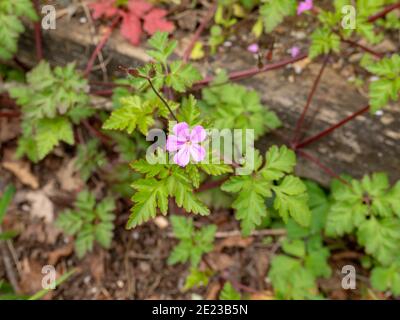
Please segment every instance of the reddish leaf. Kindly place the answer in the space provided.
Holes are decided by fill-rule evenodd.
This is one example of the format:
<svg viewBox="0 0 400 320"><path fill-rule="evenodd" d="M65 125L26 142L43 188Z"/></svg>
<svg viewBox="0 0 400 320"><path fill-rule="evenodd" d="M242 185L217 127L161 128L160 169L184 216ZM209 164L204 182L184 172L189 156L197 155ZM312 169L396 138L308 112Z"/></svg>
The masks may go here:
<svg viewBox="0 0 400 320"><path fill-rule="evenodd" d="M131 13L140 18L144 16L146 12L148 12L153 7L152 4L149 3L143 0L130 0L128 4L128 8L130 12Z"/></svg>
<svg viewBox="0 0 400 320"><path fill-rule="evenodd" d="M134 45L138 45L140 42L140 37L142 32L140 19L136 16L134 14L122 13L123 18L120 33L121 31L121 35L131 42Z"/></svg>
<svg viewBox="0 0 400 320"><path fill-rule="evenodd" d="M115 4L115 0L102 0L97 2L89 4L89 8L93 9L93 18L96 19L100 18L103 16L107 18L111 17L117 14L118 10Z"/></svg>
<svg viewBox="0 0 400 320"><path fill-rule="evenodd" d="M159 31L170 32L174 30L174 26L172 22L167 21L165 18L167 11L162 9L152 9L144 18L144 29L148 34L152 35L156 32Z"/></svg>

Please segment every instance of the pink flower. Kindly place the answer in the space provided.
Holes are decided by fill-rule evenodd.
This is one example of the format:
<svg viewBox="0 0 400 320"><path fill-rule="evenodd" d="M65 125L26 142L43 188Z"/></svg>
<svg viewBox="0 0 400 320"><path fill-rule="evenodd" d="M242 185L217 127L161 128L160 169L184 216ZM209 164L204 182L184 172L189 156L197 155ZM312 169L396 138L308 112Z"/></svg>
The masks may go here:
<svg viewBox="0 0 400 320"><path fill-rule="evenodd" d="M311 10L313 7L313 0L306 0L299 3L297 9L297 15L301 15L303 12Z"/></svg>
<svg viewBox="0 0 400 320"><path fill-rule="evenodd" d="M259 47L257 43L255 43L250 45L249 45L247 49L249 52L254 53L258 53L259 49Z"/></svg>
<svg viewBox="0 0 400 320"><path fill-rule="evenodd" d="M300 48L296 46L294 46L290 49L290 53L293 58L294 58L299 55L300 51Z"/></svg>
<svg viewBox="0 0 400 320"><path fill-rule="evenodd" d="M205 149L199 144L206 139L206 132L203 127L199 125L194 127L191 131L189 128L189 126L186 122L182 122L175 125L173 129L174 134L169 135L167 140L166 147L167 151L172 152L177 152L174 156L173 161L181 167L185 167L189 162L191 157L194 162L198 162L202 161L205 157Z"/></svg>

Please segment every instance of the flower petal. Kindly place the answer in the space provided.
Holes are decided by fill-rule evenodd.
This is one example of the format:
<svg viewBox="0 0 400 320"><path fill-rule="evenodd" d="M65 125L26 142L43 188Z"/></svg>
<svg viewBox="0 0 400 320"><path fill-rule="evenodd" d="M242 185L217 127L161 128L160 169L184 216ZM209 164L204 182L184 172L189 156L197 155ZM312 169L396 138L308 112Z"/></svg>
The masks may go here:
<svg viewBox="0 0 400 320"><path fill-rule="evenodd" d="M167 139L166 145L166 149L167 151L172 152L176 151L182 147L186 141L186 140L177 136L173 135L169 135Z"/></svg>
<svg viewBox="0 0 400 320"><path fill-rule="evenodd" d="M189 126L186 122L182 122L177 124L173 127L173 131L175 134L176 135L181 138L185 138L188 139L189 137Z"/></svg>
<svg viewBox="0 0 400 320"><path fill-rule="evenodd" d="M189 148L191 156L192 157L194 162L198 162L202 161L205 157L206 153L204 148L198 144L192 144Z"/></svg>
<svg viewBox="0 0 400 320"><path fill-rule="evenodd" d="M202 126L198 125L193 128L190 135L190 141L196 143L198 143L204 141L207 135L205 130Z"/></svg>
<svg viewBox="0 0 400 320"><path fill-rule="evenodd" d="M187 145L183 145L183 147L179 149L179 150L175 155L173 159L176 164L182 167L184 167L189 163L190 157L190 151L188 146Z"/></svg>

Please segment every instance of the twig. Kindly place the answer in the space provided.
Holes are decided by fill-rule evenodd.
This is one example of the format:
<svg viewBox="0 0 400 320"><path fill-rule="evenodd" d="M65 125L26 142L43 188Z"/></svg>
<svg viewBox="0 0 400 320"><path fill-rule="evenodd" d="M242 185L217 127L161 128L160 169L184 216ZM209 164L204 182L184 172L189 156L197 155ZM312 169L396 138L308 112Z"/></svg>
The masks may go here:
<svg viewBox="0 0 400 320"><path fill-rule="evenodd" d="M261 237L266 236L282 236L286 235L287 231L286 229L264 229L262 230L255 230L251 232L250 236L257 236ZM226 238L233 237L242 236L242 232L239 230L234 230L230 231L222 231L216 232L215 237L218 238Z"/></svg>
<svg viewBox="0 0 400 320"><path fill-rule="evenodd" d="M385 8L381 11L377 13L376 14L369 17L368 22L372 23L379 19L384 17L389 13L394 10L398 8L400 8L400 2L398 2L398 3L390 5Z"/></svg>
<svg viewBox="0 0 400 320"><path fill-rule="evenodd" d="M227 177L219 180L210 181L207 183L205 183L198 188L195 192L201 192L213 189L218 187L224 183L228 178Z"/></svg>
<svg viewBox="0 0 400 320"><path fill-rule="evenodd" d="M35 38L36 56L38 61L41 61L43 58L43 51L42 38L41 27L41 23L40 18L38 21L34 23ZM34 6L38 16L40 17L39 2L38 0L34 0Z"/></svg>
<svg viewBox="0 0 400 320"><path fill-rule="evenodd" d="M159 98L167 108L172 116L176 122L179 122L169 105L168 103L162 96L154 86L150 78L148 77L146 77L147 80L153 91Z"/></svg>
<svg viewBox="0 0 400 320"><path fill-rule="evenodd" d="M0 119L1 117L12 118L16 118L20 116L20 113L18 112L0 112Z"/></svg>
<svg viewBox="0 0 400 320"><path fill-rule="evenodd" d="M384 54L382 53L377 52L374 50L357 42L353 41L349 39L343 39L342 37L341 41L349 44L355 47L358 47L364 51L369 53L380 59L384 57Z"/></svg>
<svg viewBox="0 0 400 320"><path fill-rule="evenodd" d="M365 107L347 117L336 124L323 131L318 134L311 137L298 144L295 145L295 150L300 149L305 147L317 141L330 134L337 129L360 115L361 115L370 110L370 106L369 105Z"/></svg>
<svg viewBox="0 0 400 320"><path fill-rule="evenodd" d="M90 124L87 120L83 120L82 122L83 124L88 130L90 132L95 136L101 140L104 144L109 144L111 140L108 136L104 134L92 126Z"/></svg>
<svg viewBox="0 0 400 320"><path fill-rule="evenodd" d="M323 164L316 158L312 156L312 155L301 150L297 150L296 152L301 156L306 159L314 163L315 164L326 173L331 177L336 179L343 183L344 184L349 185L349 183L334 172L334 171Z"/></svg>
<svg viewBox="0 0 400 320"><path fill-rule="evenodd" d="M274 63L268 64L261 68L255 67L249 69L233 72L228 75L229 80L233 81L251 77L261 73L273 70L279 69L288 65L307 58L308 54L301 54L296 57L287 59ZM214 76L209 76L195 83L193 87L194 90L198 90L207 85L214 80Z"/></svg>
<svg viewBox="0 0 400 320"><path fill-rule="evenodd" d="M4 241L0 241L0 251L2 256L5 269L7 276L8 279L13 288L14 292L19 293L20 293L20 288L18 282L17 277L14 271L14 270L9 253L5 245ZM2 231L2 229L0 225L0 234Z"/></svg>
<svg viewBox="0 0 400 320"><path fill-rule="evenodd" d="M301 131L305 118L307 112L309 108L314 95L318 86L320 82L320 80L329 60L330 55L327 55L324 60L316 79L315 80L312 87L303 110L302 114L301 114L297 123L292 142L294 144L298 143L299 139L300 139Z"/></svg>
<svg viewBox="0 0 400 320"><path fill-rule="evenodd" d="M84 74L87 77L90 73L93 67L96 58L106 44L110 37L113 31L120 21L121 18L122 17L118 16L113 19L112 23L103 36L101 40L96 47L89 60L86 68Z"/></svg>
<svg viewBox="0 0 400 320"><path fill-rule="evenodd" d="M189 60L190 56L195 45L201 34L212 18L213 17L217 7L217 1L215 1L215 2L209 9L207 15L206 15L196 31L188 46L183 55L183 61L186 62Z"/></svg>

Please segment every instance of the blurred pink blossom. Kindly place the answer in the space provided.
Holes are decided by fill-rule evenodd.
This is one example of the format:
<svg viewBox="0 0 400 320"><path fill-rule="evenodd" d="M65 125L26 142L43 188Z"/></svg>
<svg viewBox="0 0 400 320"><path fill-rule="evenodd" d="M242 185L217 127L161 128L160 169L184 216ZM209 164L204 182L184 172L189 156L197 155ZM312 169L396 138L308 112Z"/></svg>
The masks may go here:
<svg viewBox="0 0 400 320"><path fill-rule="evenodd" d="M290 53L293 58L294 58L300 54L300 48L296 46L294 46L290 49Z"/></svg>
<svg viewBox="0 0 400 320"><path fill-rule="evenodd" d="M301 15L303 12L311 10L313 7L313 0L304 0L299 3L297 9L297 15Z"/></svg>
<svg viewBox="0 0 400 320"><path fill-rule="evenodd" d="M247 49L249 52L254 53L258 53L259 49L259 47L257 43L255 43L250 45L249 45Z"/></svg>

